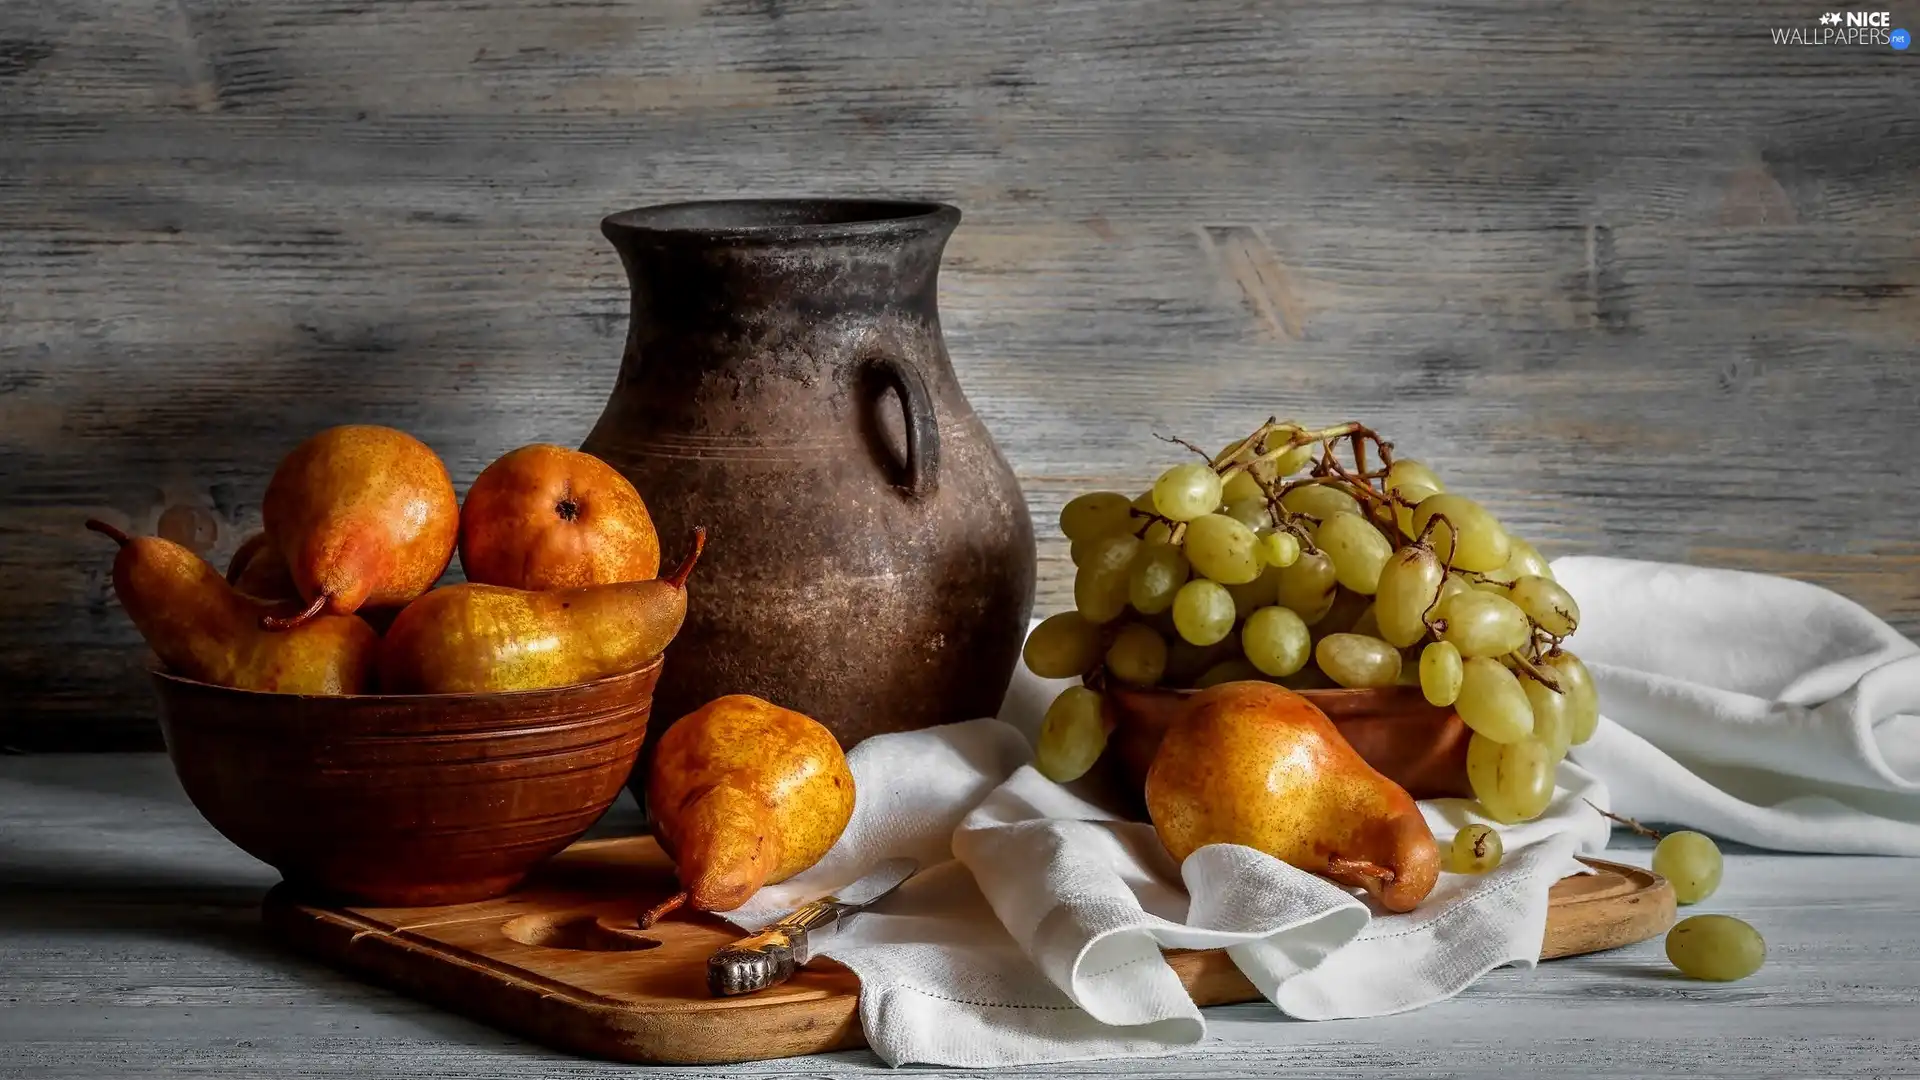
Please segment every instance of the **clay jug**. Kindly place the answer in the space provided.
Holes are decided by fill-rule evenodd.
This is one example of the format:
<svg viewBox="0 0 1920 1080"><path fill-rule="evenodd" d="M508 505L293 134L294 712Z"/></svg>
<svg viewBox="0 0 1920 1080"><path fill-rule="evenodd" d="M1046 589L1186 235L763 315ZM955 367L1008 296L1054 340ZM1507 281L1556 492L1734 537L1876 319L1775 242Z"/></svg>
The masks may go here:
<svg viewBox="0 0 1920 1080"><path fill-rule="evenodd" d="M748 693L815 717L849 746L868 736L994 714L1001 702L1023 641L1034 587L1034 544L1030 516L1014 475L961 391L942 338L935 293L942 250L961 213L934 203L836 200L683 202L614 213L601 226L621 257L632 288L631 320L620 372L609 403L582 447L623 471L643 494L671 559L696 523L710 530L684 627L669 650L654 711L668 722L723 694Z"/></svg>

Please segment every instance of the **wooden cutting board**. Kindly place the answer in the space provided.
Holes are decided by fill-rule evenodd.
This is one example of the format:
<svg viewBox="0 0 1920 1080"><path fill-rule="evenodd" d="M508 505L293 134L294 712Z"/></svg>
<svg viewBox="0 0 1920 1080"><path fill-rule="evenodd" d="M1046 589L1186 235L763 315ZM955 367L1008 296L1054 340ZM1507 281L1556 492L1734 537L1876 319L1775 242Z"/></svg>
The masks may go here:
<svg viewBox="0 0 1920 1080"><path fill-rule="evenodd" d="M281 885L270 892L262 908L268 928L280 940L344 969L558 1049L592 1057L639 1063L716 1064L806 1054L865 1045L857 1016L858 979L840 964L820 960L783 986L742 998L714 999L705 988L705 963L712 951L741 933L709 916L665 920L641 936L607 931L600 919L615 923L675 889L670 863L650 837L579 842L557 857L519 891L496 900L432 908L330 907L306 904ZM1675 921L1675 898L1668 882L1646 870L1588 859L1596 873L1564 879L1553 887L1542 958L1569 956L1638 942L1663 932ZM1259 996L1222 951L1176 951L1168 958L1199 1005L1254 1001Z"/></svg>

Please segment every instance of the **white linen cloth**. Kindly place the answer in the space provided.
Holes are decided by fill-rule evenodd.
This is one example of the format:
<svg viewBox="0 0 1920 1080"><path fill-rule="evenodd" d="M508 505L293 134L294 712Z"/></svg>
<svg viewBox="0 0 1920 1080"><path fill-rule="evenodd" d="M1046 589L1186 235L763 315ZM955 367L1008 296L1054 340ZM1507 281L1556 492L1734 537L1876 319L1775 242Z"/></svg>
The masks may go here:
<svg viewBox="0 0 1920 1080"><path fill-rule="evenodd" d="M1560 768L1556 798L1541 819L1502 831L1508 857L1483 878L1444 874L1431 897L1412 914L1384 914L1353 893L1243 846L1211 845L1175 866L1149 824L1120 820L1085 785L1055 786L1028 766L1028 741L1060 683L1018 672L1000 717L870 740L849 754L858 794L854 816L842 839L817 867L760 893L730 919L754 929L808 899L843 887L881 859L909 855L924 868L896 893L850 921L820 949L860 975L860 1017L870 1045L884 1061L983 1067L1180 1051L1204 1038L1205 1023L1160 952L1168 948L1221 948L1268 1000L1294 1019L1360 1018L1411 1009L1450 997L1495 966L1536 962L1550 885L1606 845L1608 825L1587 801L1633 815L1676 821L1736 839L1797 849L1920 852L1913 783L1920 733L1920 650L1852 603L1812 586L1752 575L1604 559L1566 559L1554 565L1584 611L1576 648L1596 674L1606 714L1594 739ZM1446 799L1421 804L1441 843L1474 818L1471 801Z"/></svg>

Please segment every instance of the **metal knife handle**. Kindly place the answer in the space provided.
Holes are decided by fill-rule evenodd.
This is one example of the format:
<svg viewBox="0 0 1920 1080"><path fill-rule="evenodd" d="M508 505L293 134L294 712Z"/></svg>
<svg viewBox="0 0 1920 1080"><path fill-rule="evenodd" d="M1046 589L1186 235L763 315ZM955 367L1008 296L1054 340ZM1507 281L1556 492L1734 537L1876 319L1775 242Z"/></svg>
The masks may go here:
<svg viewBox="0 0 1920 1080"><path fill-rule="evenodd" d="M734 996L760 991L784 982L812 958L810 933L829 931L839 920L842 909L832 898L824 898L807 904L756 934L718 949L708 960L708 985L713 996Z"/></svg>

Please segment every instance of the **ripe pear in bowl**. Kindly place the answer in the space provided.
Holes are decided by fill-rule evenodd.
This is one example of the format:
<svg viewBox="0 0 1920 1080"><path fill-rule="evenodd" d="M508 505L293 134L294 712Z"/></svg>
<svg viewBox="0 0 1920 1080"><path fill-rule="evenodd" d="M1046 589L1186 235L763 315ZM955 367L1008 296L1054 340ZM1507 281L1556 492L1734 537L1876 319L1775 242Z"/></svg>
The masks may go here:
<svg viewBox="0 0 1920 1080"><path fill-rule="evenodd" d="M814 865L834 845L850 819L855 801L854 783L844 755L833 734L810 717L749 695L731 695L716 699L678 721L661 736L650 766L646 800L661 846L674 860L682 891L653 907L639 920L644 927L682 905L700 911L730 911L745 903L762 885L780 882Z"/></svg>
<svg viewBox="0 0 1920 1080"><path fill-rule="evenodd" d="M534 444L509 452L485 468L470 488L460 511L459 551L465 576L469 582L531 590L556 590L654 578L660 569L660 546L650 514L638 491L622 474L591 454L554 445Z"/></svg>
<svg viewBox="0 0 1920 1080"><path fill-rule="evenodd" d="M1384 909L1399 912L1411 910L1434 888L1440 868L1439 849L1414 800L1354 751L1323 712L1296 692L1261 681L1223 683L1191 697L1183 720L1167 729L1145 779L1145 799L1150 819L1169 852L1179 861L1207 843L1233 843L1256 848L1292 865L1343 884L1364 888Z"/></svg>

